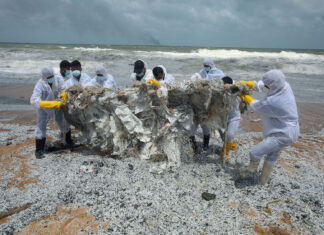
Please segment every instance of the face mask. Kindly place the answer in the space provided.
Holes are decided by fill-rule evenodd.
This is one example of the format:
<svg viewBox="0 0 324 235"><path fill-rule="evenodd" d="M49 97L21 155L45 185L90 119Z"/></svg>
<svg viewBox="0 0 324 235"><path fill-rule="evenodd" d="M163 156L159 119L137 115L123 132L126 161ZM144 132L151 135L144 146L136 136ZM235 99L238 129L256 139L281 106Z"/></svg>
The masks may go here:
<svg viewBox="0 0 324 235"><path fill-rule="evenodd" d="M53 78L47 79L47 82L50 84L52 84L54 80L54 77L51 77Z"/></svg>
<svg viewBox="0 0 324 235"><path fill-rule="evenodd" d="M140 78L144 76L144 73L143 72L138 74L137 73L136 77L140 77Z"/></svg>
<svg viewBox="0 0 324 235"><path fill-rule="evenodd" d="M136 74L136 80L138 81L142 81L140 80L144 77L145 73L139 73L141 74Z"/></svg>
<svg viewBox="0 0 324 235"><path fill-rule="evenodd" d="M81 74L82 73L78 70L74 70L72 73L73 76L76 77L80 76Z"/></svg>
<svg viewBox="0 0 324 235"><path fill-rule="evenodd" d="M71 71L70 70L66 70L64 76L67 77L71 74Z"/></svg>
<svg viewBox="0 0 324 235"><path fill-rule="evenodd" d="M204 67L204 68L207 73L210 72L211 68L209 67Z"/></svg>
<svg viewBox="0 0 324 235"><path fill-rule="evenodd" d="M105 78L104 76L97 76L98 81L102 82L106 79Z"/></svg>

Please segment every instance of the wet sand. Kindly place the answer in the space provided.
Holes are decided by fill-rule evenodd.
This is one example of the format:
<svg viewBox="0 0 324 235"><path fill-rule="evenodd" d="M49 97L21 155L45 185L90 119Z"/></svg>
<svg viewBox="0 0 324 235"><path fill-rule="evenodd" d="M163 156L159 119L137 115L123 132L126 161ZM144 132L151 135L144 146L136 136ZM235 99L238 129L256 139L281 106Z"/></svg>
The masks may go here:
<svg viewBox="0 0 324 235"><path fill-rule="evenodd" d="M297 103L299 117L300 133L305 134L312 134L322 130L324 127L324 104L310 103ZM250 111L243 114L242 121L240 126L244 131L249 132L262 132L262 125L261 116Z"/></svg>
<svg viewBox="0 0 324 235"><path fill-rule="evenodd" d="M29 100L30 96L31 97L34 87L34 85L22 84L21 85L17 84L15 85L1 85L0 88L0 96L4 96L13 98L20 99Z"/></svg>

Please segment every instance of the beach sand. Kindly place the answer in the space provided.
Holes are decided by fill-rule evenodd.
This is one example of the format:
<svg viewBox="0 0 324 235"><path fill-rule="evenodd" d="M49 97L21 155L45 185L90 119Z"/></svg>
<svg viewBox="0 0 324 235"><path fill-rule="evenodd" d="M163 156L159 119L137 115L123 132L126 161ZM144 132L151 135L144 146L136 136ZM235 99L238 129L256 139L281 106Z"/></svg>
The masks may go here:
<svg viewBox="0 0 324 235"><path fill-rule="evenodd" d="M301 135L298 141L283 151L277 166L272 174L269 188L257 184L257 176L247 181L240 180L237 175L239 166L248 164L249 149L262 140L262 123L260 116L249 112L243 116L240 133L236 138L238 143L238 150L230 152L230 164L223 164L219 158L222 144L219 139L212 137L210 150L195 156L183 156L181 168L169 170L161 174L150 173L151 167L160 163L147 162L134 158L119 160L108 158L86 148L78 148L72 153L66 150L47 154L44 159L38 160L34 157L34 148L35 111L0 111L0 233L35 234L130 234L289 234L320 234L324 232L323 220L324 216L323 178L324 174L324 104L300 103L298 107L300 119ZM51 120L47 134L47 140L52 141L58 138L59 134L56 124ZM20 87L21 93L14 98L27 100L30 95L28 88ZM216 195L215 199L207 201L202 198L203 191ZM0 92L4 96L12 96L10 90L2 87ZM266 210L268 202L274 202L267 207L272 211ZM77 137L79 132L74 131Z"/></svg>

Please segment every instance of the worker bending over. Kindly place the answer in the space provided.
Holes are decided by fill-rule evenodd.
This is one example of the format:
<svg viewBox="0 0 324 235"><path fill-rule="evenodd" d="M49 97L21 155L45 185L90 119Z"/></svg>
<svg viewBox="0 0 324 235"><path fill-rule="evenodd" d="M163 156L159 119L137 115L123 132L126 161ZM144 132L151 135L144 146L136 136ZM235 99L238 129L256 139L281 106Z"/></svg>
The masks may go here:
<svg viewBox="0 0 324 235"><path fill-rule="evenodd" d="M255 112L261 114L263 125L263 141L256 145L250 152L250 164L247 169L240 170L240 175L243 179L257 170L261 158L265 156L265 160L260 178L260 182L264 185L267 185L272 171L278 160L281 150L296 141L299 135L299 128L297 107L292 89L286 81L285 76L280 70L270 70L269 72L265 73L261 81L257 82L253 81L239 81L246 84L251 89L262 91L266 93L265 97L261 100L256 100L248 95L240 95L241 99L246 103L250 105L251 109Z"/></svg>

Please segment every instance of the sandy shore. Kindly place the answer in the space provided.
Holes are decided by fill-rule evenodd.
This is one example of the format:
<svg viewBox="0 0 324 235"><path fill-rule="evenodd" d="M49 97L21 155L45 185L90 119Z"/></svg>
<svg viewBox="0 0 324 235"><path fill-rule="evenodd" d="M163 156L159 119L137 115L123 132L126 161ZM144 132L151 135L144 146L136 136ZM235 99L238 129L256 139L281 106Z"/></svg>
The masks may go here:
<svg viewBox="0 0 324 235"><path fill-rule="evenodd" d="M22 99L29 100L29 99L32 94L34 87L34 85L23 84L19 85L20 84L11 85L1 85L0 88L0 92L1 96L5 96L13 98L17 98Z"/></svg>
<svg viewBox="0 0 324 235"><path fill-rule="evenodd" d="M257 176L244 182L238 178L237 171L240 166L248 163L248 150L261 140L262 123L257 115L249 113L244 116L240 133L237 137L238 149L230 153L230 164L224 164L218 159L222 144L219 139L212 137L210 150L195 156L183 156L181 168L169 170L161 174L150 173L150 169L159 163L151 163L132 158L120 160L105 157L85 148L80 148L72 153L66 150L49 154L43 160L36 160L34 156L34 142L35 112L9 111L0 111L0 234L11 234L97 234L284 234L320 234L324 232L323 220L324 216L323 178L324 174L324 118L324 104L298 104L300 118L301 136L297 142L282 152L279 162L272 175L268 189L257 184ZM50 123L47 140L57 139L59 135L56 124ZM215 194L215 199L207 201L202 198L203 191ZM268 202L274 202L267 207L272 211L266 210Z"/></svg>

